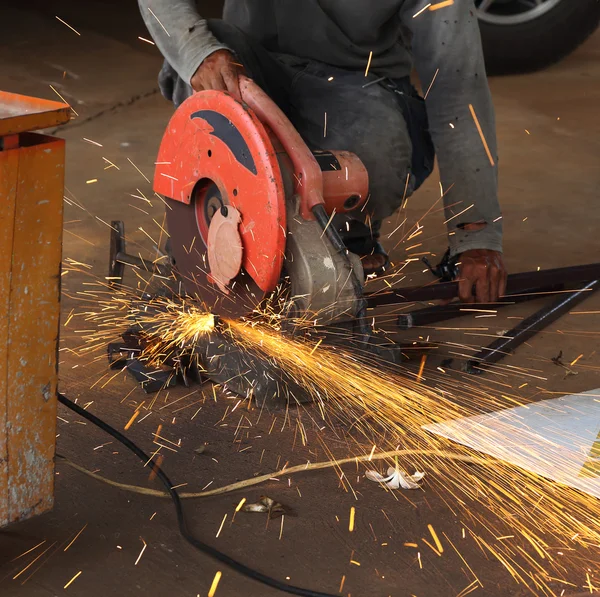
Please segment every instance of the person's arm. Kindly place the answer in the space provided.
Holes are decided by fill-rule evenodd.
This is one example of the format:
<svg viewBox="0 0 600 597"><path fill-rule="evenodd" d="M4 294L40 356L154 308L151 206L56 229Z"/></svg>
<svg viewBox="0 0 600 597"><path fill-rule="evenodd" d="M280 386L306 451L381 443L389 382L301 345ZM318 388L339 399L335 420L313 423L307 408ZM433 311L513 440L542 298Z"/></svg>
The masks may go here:
<svg viewBox="0 0 600 597"><path fill-rule="evenodd" d="M436 151L442 184L445 194L444 200L451 255L461 255L461 276L464 280L461 290L461 299L468 300L473 283L477 286L477 300L494 300L504 292L506 274L502 261L502 222L497 193L497 161L494 111L486 75L478 23L472 0L454 0L453 4L432 11L428 9L413 17L426 4L425 0L406 1L401 16L403 23L412 33L412 51L415 67L424 90L430 130ZM488 155L469 106L475 113L489 151Z"/></svg>
<svg viewBox="0 0 600 597"><path fill-rule="evenodd" d="M164 57L184 81L190 84L195 91L210 89L227 90L239 97L238 68L235 63L235 58L226 45L218 41L208 28L207 21L200 16L194 0L137 0L142 16L151 35Z"/></svg>

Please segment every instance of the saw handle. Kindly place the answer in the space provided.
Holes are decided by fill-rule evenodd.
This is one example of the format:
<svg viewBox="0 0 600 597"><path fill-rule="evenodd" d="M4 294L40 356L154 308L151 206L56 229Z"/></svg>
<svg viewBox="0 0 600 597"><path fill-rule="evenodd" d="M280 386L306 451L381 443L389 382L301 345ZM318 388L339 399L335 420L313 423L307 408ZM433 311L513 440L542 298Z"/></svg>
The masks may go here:
<svg viewBox="0 0 600 597"><path fill-rule="evenodd" d="M307 220L314 220L315 218L312 212L313 207L324 204L323 189L323 177L321 169L316 159L296 129L283 112L267 94L252 80L242 74L239 79L242 100L256 115L261 122L269 127L282 144L294 167L295 184L296 192L300 197L300 215Z"/></svg>

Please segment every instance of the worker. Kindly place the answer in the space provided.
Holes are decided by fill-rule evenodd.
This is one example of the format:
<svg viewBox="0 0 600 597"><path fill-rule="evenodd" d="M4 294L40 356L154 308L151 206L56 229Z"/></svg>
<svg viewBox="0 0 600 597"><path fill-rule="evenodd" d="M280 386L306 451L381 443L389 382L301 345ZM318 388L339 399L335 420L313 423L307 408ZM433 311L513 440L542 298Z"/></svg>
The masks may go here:
<svg viewBox="0 0 600 597"><path fill-rule="evenodd" d="M222 20L202 18L202 3L191 0L138 0L144 21L166 60L158 78L162 94L177 106L194 92L223 89L240 99L239 76L245 72L281 107L311 149L351 150L366 165L370 181L370 195L365 208L353 218L337 216L335 222L348 249L360 255L366 273L381 273L390 262L379 240L382 220L392 215L432 172L436 154L444 196L450 255L459 261L459 298L466 302L494 302L504 293L507 276L502 256L502 219L497 194L497 165L494 111L486 76L477 19L472 0L446 0L437 7L422 0L226 0ZM425 100L416 93L410 79L413 66L425 91Z"/></svg>

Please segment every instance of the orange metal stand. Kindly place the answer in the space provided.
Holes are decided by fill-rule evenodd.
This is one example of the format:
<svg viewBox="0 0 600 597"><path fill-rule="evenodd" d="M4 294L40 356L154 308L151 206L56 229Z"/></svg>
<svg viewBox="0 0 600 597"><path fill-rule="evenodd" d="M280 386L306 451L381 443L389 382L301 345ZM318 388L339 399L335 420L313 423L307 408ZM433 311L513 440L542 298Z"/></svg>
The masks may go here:
<svg viewBox="0 0 600 597"><path fill-rule="evenodd" d="M58 335L60 312L60 275L62 244L62 216L64 173L64 141L31 131L55 126L69 120L69 107L65 104L0 92L0 527L15 521L25 519L50 509L53 504Z"/></svg>

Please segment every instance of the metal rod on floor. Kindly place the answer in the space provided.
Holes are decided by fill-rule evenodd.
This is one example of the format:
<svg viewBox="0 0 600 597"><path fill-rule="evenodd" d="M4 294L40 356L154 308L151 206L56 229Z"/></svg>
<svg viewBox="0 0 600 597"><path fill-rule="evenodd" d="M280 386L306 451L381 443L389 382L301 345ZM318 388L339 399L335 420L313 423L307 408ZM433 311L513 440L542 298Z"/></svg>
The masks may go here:
<svg viewBox="0 0 600 597"><path fill-rule="evenodd" d="M600 279L600 263L512 274L508 276L507 289L507 294L522 294L535 292L542 288L557 284L574 285ZM448 283L435 283L428 286L410 287L389 291L375 292L364 296L369 308L413 302L425 302L435 300L452 299L458 297L458 281Z"/></svg>
<svg viewBox="0 0 600 597"><path fill-rule="evenodd" d="M402 330L407 330L416 327L429 326L439 322L446 321L458 317L470 315L469 309L495 310L510 305L526 302L533 300L540 299L540 295L532 292L532 294L507 295L496 302L487 304L476 304L454 303L446 305L438 305L416 310L411 312L400 314L398 317L398 327ZM557 285L536 289L536 293L549 293L559 291L564 289L564 285L559 284Z"/></svg>
<svg viewBox="0 0 600 597"><path fill-rule="evenodd" d="M527 318L501 338L495 341L483 349L472 358L467 361L465 369L469 373L481 373L483 367L496 363L501 360L516 348L525 342L546 327L557 320L570 309L589 297L592 293L600 288L600 279L590 282L581 288L565 295Z"/></svg>

